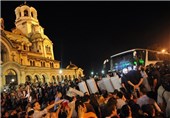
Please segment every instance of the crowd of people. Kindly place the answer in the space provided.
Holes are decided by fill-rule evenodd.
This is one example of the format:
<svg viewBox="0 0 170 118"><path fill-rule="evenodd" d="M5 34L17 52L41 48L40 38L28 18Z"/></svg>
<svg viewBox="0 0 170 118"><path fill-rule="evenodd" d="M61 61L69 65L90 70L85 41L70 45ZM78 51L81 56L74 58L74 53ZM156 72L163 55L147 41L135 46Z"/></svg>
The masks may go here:
<svg viewBox="0 0 170 118"><path fill-rule="evenodd" d="M166 118L170 118L170 65L162 63L160 64L152 65L145 67L140 66L137 70L132 70L120 77L122 86L119 90L115 89L114 92L110 93L105 90L100 90L99 92L89 94L85 91L84 96L68 96L67 93L69 87L79 90L78 84L81 80L78 79L66 81L64 83L58 82L60 83L36 83L26 82L25 84L21 84L8 91L2 91L1 94L1 114L0 114L2 118Z"/></svg>

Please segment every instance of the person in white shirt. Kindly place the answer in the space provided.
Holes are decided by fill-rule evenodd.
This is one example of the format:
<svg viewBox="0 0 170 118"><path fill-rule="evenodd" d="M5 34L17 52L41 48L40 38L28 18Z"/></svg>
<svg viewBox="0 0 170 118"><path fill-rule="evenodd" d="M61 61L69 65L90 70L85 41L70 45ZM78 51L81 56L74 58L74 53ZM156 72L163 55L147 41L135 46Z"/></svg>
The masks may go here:
<svg viewBox="0 0 170 118"><path fill-rule="evenodd" d="M33 117L34 118L42 118L43 116L43 115L47 114L49 109L50 109L56 105L61 103L62 102L64 101L62 100L60 100L46 107L44 110L40 111L41 107L39 103L40 102L35 102L33 105L34 112Z"/></svg>
<svg viewBox="0 0 170 118"><path fill-rule="evenodd" d="M122 92L118 92L117 95L117 105L116 103L117 109L120 109L123 108L121 107L127 103L125 102L126 100Z"/></svg>

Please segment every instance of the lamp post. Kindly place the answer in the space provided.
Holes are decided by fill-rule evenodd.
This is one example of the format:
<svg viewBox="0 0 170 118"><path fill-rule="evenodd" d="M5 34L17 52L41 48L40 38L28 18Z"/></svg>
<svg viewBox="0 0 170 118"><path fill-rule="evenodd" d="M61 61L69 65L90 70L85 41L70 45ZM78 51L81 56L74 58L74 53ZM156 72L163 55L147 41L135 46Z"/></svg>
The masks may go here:
<svg viewBox="0 0 170 118"><path fill-rule="evenodd" d="M60 68L59 73L62 74L62 69L61 70Z"/></svg>
<svg viewBox="0 0 170 118"><path fill-rule="evenodd" d="M106 63L110 61L107 59L106 58L103 62L103 68L101 72L103 77L104 75L105 77L106 72L107 74L106 67Z"/></svg>
<svg viewBox="0 0 170 118"><path fill-rule="evenodd" d="M105 61L104 59L103 66L103 70L106 66L106 63L110 61L107 59Z"/></svg>
<svg viewBox="0 0 170 118"><path fill-rule="evenodd" d="M107 59L105 59L103 63L103 71L105 71L106 65L107 61L108 62L110 61Z"/></svg>

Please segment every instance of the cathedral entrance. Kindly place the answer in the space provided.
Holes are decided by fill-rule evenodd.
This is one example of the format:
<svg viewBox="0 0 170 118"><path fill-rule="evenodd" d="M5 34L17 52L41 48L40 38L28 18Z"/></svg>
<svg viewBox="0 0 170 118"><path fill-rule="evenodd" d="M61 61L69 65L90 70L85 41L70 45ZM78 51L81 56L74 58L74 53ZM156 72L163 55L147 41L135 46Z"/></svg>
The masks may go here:
<svg viewBox="0 0 170 118"><path fill-rule="evenodd" d="M10 69L6 71L5 75L5 79L6 85L17 85L18 83L17 73L12 69Z"/></svg>

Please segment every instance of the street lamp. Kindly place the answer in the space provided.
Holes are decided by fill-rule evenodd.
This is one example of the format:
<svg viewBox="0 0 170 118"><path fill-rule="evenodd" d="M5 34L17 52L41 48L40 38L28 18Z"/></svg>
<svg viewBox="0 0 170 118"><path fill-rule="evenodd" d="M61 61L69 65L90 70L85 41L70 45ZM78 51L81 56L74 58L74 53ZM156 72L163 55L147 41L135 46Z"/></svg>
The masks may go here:
<svg viewBox="0 0 170 118"><path fill-rule="evenodd" d="M95 73L92 71L91 74L92 75Z"/></svg>
<svg viewBox="0 0 170 118"><path fill-rule="evenodd" d="M103 63L103 70L102 74L104 74L104 71L106 71L105 67L106 69L106 63L109 62L109 59L105 59Z"/></svg>
<svg viewBox="0 0 170 118"><path fill-rule="evenodd" d="M105 73L103 69L101 72L103 75Z"/></svg>
<svg viewBox="0 0 170 118"><path fill-rule="evenodd" d="M60 68L59 73L62 74L62 69L61 70Z"/></svg>
<svg viewBox="0 0 170 118"><path fill-rule="evenodd" d="M160 52L165 53L166 50L164 49Z"/></svg>
<svg viewBox="0 0 170 118"><path fill-rule="evenodd" d="M14 82L16 80L13 79L10 81Z"/></svg>

